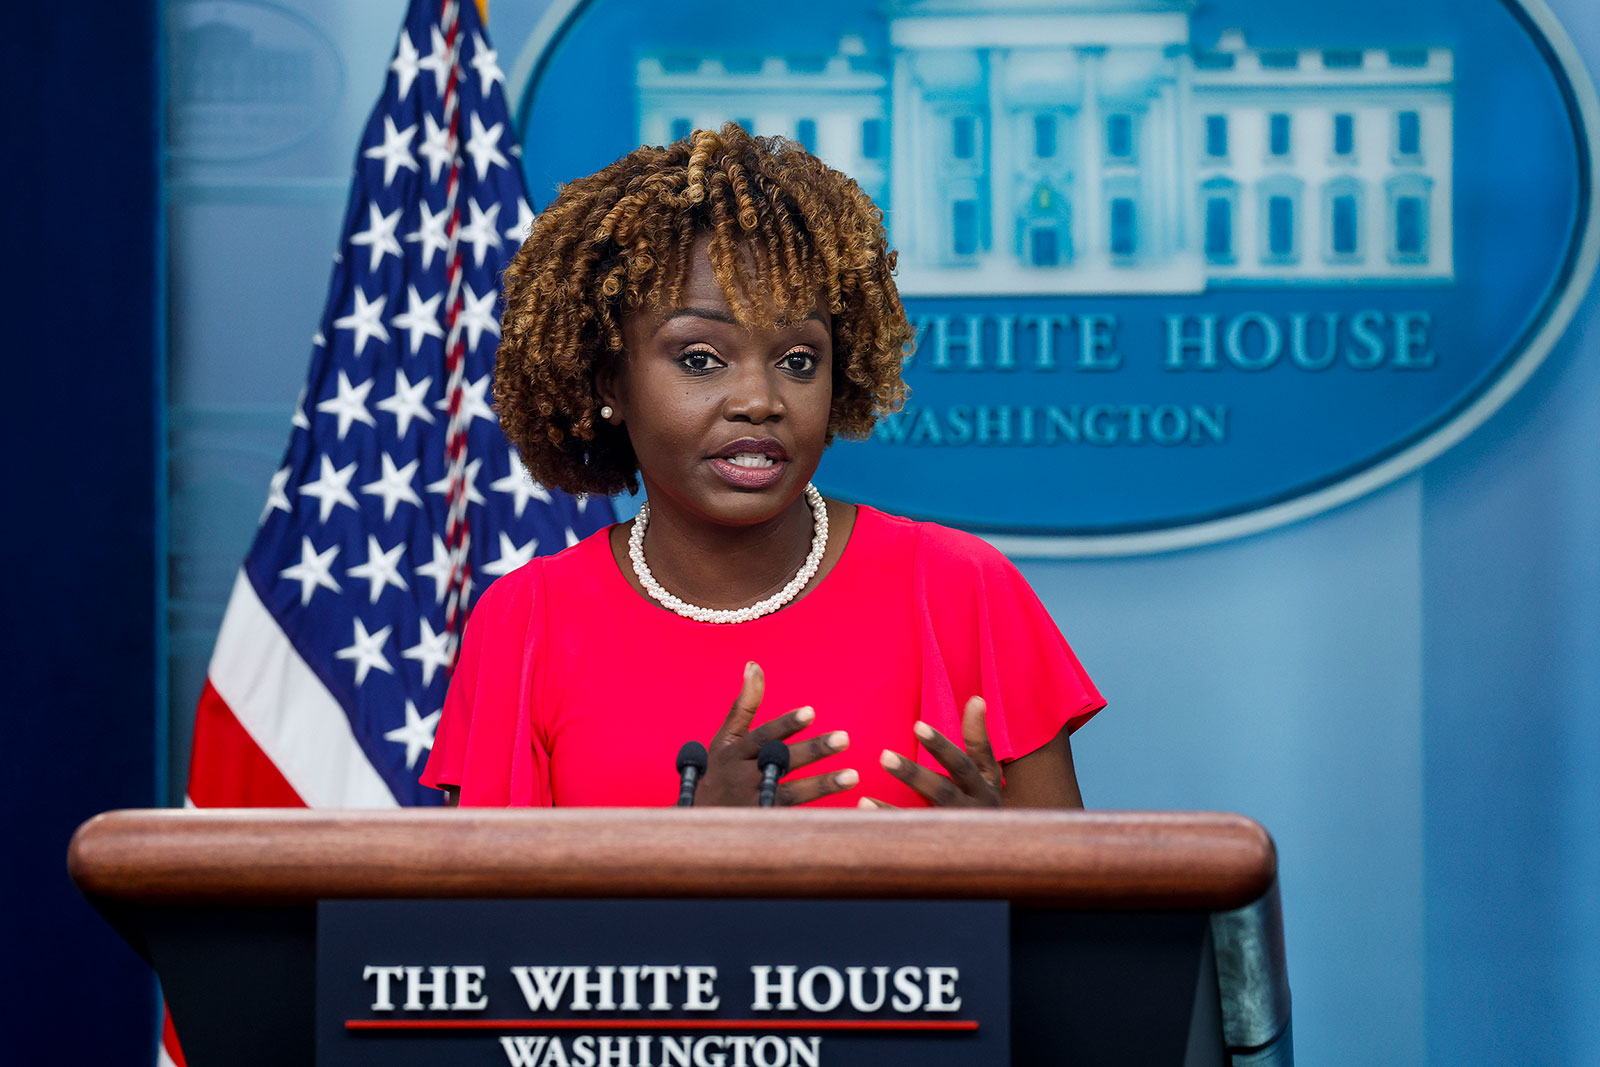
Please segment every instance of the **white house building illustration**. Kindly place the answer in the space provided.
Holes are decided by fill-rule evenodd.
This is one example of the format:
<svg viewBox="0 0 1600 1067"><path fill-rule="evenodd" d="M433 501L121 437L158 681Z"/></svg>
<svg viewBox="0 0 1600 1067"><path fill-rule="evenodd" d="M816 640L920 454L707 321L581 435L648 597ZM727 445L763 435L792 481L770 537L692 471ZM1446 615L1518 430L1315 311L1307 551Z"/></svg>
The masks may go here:
<svg viewBox="0 0 1600 1067"><path fill-rule="evenodd" d="M833 56L641 56L636 67L640 139L658 145L731 119L759 134L792 137L855 179L884 207L906 295L1194 293L1225 284L1445 283L1453 279L1452 192L1453 53L1445 48L1255 48L1235 29L1204 49L1190 43L1191 0L894 0L885 10L889 55L872 55L860 36L846 35Z"/></svg>

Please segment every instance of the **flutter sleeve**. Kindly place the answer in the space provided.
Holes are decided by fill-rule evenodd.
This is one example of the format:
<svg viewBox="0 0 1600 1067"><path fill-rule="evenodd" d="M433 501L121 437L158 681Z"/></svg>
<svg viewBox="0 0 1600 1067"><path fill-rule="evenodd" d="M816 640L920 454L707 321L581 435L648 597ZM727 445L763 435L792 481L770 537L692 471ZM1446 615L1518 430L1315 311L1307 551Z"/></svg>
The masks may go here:
<svg viewBox="0 0 1600 1067"><path fill-rule="evenodd" d="M913 586L921 629L921 718L947 737L958 740L962 736L961 713L972 695L984 697L989 737L997 758L1003 761L1030 754L1054 739L1064 726L1074 731L1106 705L1055 623L1015 566L990 544L970 535L930 524L919 526ZM942 774L942 767L923 749L919 761Z"/></svg>
<svg viewBox="0 0 1600 1067"><path fill-rule="evenodd" d="M420 780L429 787L458 786L462 806L550 806L551 796L548 754L536 722L533 695L538 663L543 650L544 612L541 568L534 562L492 583L480 598L468 620L461 651L451 679L430 757Z"/></svg>

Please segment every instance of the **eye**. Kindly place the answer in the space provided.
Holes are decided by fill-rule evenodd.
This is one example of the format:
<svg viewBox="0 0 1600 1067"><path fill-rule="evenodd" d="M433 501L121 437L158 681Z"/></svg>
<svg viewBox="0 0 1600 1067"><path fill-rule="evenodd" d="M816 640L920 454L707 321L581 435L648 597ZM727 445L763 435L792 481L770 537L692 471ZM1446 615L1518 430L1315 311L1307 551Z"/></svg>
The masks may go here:
<svg viewBox="0 0 1600 1067"><path fill-rule="evenodd" d="M810 377L815 375L819 364L817 356L808 349L801 348L792 350L784 355L779 362L780 368L801 377Z"/></svg>
<svg viewBox="0 0 1600 1067"><path fill-rule="evenodd" d="M691 348L682 353L677 362L688 372L694 374L704 374L726 365L712 350L704 348Z"/></svg>

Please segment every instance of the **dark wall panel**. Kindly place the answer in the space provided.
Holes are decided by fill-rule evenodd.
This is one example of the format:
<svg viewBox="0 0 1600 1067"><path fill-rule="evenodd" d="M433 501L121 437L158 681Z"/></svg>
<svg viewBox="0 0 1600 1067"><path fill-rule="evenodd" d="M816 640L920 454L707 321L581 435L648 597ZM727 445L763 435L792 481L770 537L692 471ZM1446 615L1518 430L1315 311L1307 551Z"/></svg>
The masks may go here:
<svg viewBox="0 0 1600 1067"><path fill-rule="evenodd" d="M5 610L0 613L0 656L5 662L3 729L13 807L0 878L0 949L22 984L0 1000L0 1039L8 1063L153 1063L157 997L149 971L77 894L64 869L67 842L78 823L105 808L152 805L156 798L157 440L160 325L158 8L152 0L113 3L21 5L9 12L5 47L7 292L4 424L6 521L0 524Z"/></svg>

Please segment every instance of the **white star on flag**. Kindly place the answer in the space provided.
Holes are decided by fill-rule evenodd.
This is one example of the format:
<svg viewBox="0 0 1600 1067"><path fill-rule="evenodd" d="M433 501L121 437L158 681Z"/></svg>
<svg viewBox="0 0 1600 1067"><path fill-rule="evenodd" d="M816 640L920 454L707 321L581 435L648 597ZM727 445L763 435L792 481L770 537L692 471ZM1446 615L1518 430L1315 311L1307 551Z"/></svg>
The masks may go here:
<svg viewBox="0 0 1600 1067"><path fill-rule="evenodd" d="M316 409L320 412L336 415L338 422L337 437L342 441L353 422L360 422L366 425L376 426L375 419L365 405L366 398L373 386L373 379L367 379L357 386L352 385L342 369L338 375L336 396L318 403Z"/></svg>
<svg viewBox="0 0 1600 1067"><path fill-rule="evenodd" d="M478 180L484 180L490 166L509 167L509 163L499 147L499 142L504 130L505 123L498 122L486 129L475 111L470 117L472 135L467 142L465 148L472 157Z"/></svg>
<svg viewBox="0 0 1600 1067"><path fill-rule="evenodd" d="M369 301L361 288L357 287L352 290L354 303L352 312L335 320L333 324L335 328L353 330L355 334L354 349L356 355L360 355L369 339L374 338L385 343L390 342L390 336L381 319L387 299L387 294L380 294L375 301Z"/></svg>
<svg viewBox="0 0 1600 1067"><path fill-rule="evenodd" d="M412 770L422 750L431 750L437 725L441 712L436 711L425 717L421 717L415 705L410 699L405 702L405 725L388 731L384 735L385 740L405 744L407 751L407 770Z"/></svg>
<svg viewBox="0 0 1600 1067"><path fill-rule="evenodd" d="M509 494L513 497L513 509L516 517L520 518L529 499L537 499L546 504L552 503L552 499L547 490L534 479L521 462L515 449L509 449L509 471L507 475L491 483L490 489Z"/></svg>
<svg viewBox="0 0 1600 1067"><path fill-rule="evenodd" d="M499 249L502 243L498 228L498 215L501 206L497 203L493 204L486 213L476 199L468 201L471 218L470 222L459 230L459 241L472 244L475 264L481 266L488 247Z"/></svg>
<svg viewBox="0 0 1600 1067"><path fill-rule="evenodd" d="M460 409L462 419L468 424L477 417L493 423L497 420L486 399L487 391L491 383L491 376L486 374L475 381L464 382L461 392ZM436 409L443 411L448 411L448 397L436 403Z"/></svg>
<svg viewBox="0 0 1600 1067"><path fill-rule="evenodd" d="M504 82L504 75L497 63L498 53L491 49L482 36L475 33L473 37L474 47L474 55L469 65L478 73L480 80L480 94L487 96L495 82Z"/></svg>
<svg viewBox="0 0 1600 1067"><path fill-rule="evenodd" d="M290 468L285 466L274 473L270 482L268 499L258 521L258 525L263 522L274 509L289 513L292 509L285 491L290 475Z"/></svg>
<svg viewBox="0 0 1600 1067"><path fill-rule="evenodd" d="M486 332L498 337L500 333L498 318L495 309L497 295L492 288L479 297L469 285L464 286L463 303L455 327L457 331L465 329L468 337L468 346L474 350L478 347L481 336Z"/></svg>
<svg viewBox="0 0 1600 1067"><path fill-rule="evenodd" d="M436 534L432 540L432 558L429 562L415 567L416 576L433 579L436 586L436 603L443 603L449 590L452 568L451 555L442 538Z"/></svg>
<svg viewBox="0 0 1600 1067"><path fill-rule="evenodd" d="M424 118L425 133L423 142L418 151L428 162L431 182L439 182L441 171L453 161L455 154L455 138L449 126L442 126L435 121L431 113L425 113Z"/></svg>
<svg viewBox="0 0 1600 1067"><path fill-rule="evenodd" d="M422 502L411 483L421 460L413 460L402 468L396 468L394 461L386 452L380 455L382 470L381 479L365 484L362 488L363 494L381 496L384 502L384 521L392 519L395 508L401 502L412 504L421 508Z"/></svg>
<svg viewBox="0 0 1600 1067"><path fill-rule="evenodd" d="M403 658L419 661L421 665L424 685L430 685L436 670L442 668L448 669L454 657L453 642L448 630L436 634L425 615L420 620L420 634L418 644L402 651Z"/></svg>
<svg viewBox="0 0 1600 1067"><path fill-rule="evenodd" d="M423 302L415 285L408 285L408 305L406 311L393 317L391 322L395 327L408 333L410 353L416 355L426 337L444 338L445 332L438 320L437 309L444 296L442 291L436 294L429 300Z"/></svg>
<svg viewBox="0 0 1600 1067"><path fill-rule="evenodd" d="M321 554L317 553L309 536L303 536L301 561L280 571L280 578L297 581L301 584L301 605L307 605L318 587L325 588L337 593L343 591L331 573L331 566L339 551L339 546L335 544Z"/></svg>
<svg viewBox="0 0 1600 1067"><path fill-rule="evenodd" d="M503 531L499 533L500 557L482 567L484 573L497 576L502 576L529 562L535 556L538 542L536 538L521 546L516 546L510 536Z"/></svg>
<svg viewBox="0 0 1600 1067"><path fill-rule="evenodd" d="M474 459L465 465L465 491L466 499L469 504L483 504L487 502L476 486L476 479L482 464L482 459ZM448 469L444 477L426 486L427 491L447 496L450 490L451 473Z"/></svg>
<svg viewBox="0 0 1600 1067"><path fill-rule="evenodd" d="M401 541L388 551L382 550L376 536L367 534L368 557L365 563L347 568L347 577L369 581L369 603L377 604L384 588L392 586L403 591L408 590L408 585L398 572L398 565L406 547L405 542Z"/></svg>
<svg viewBox="0 0 1600 1067"><path fill-rule="evenodd" d="M517 210L517 220L512 226L503 231L506 238L519 246L525 241L531 233L532 226L536 217L526 199L519 197L516 204Z"/></svg>
<svg viewBox="0 0 1600 1067"><path fill-rule="evenodd" d="M369 273L377 271L385 254L402 255L402 249L395 237L395 230L403 213L403 208L397 208L387 216L382 215L376 203L369 203L369 222L366 230L352 234L350 240L353 245L369 246Z"/></svg>
<svg viewBox="0 0 1600 1067"><path fill-rule="evenodd" d="M394 673L393 668L382 650L393 628L387 625L374 633L368 633L362 620L359 616L354 619L354 637L352 645L335 652L336 657L343 660L352 660L355 664L355 680L358 687L364 683L370 670L377 669L390 674Z"/></svg>
<svg viewBox="0 0 1600 1067"><path fill-rule="evenodd" d="M310 430L310 422L304 411L304 404L308 394L308 387L302 387L298 396L294 413L291 420L292 425L300 430Z"/></svg>
<svg viewBox="0 0 1600 1067"><path fill-rule="evenodd" d="M321 469L319 480L302 484L299 490L301 494L316 497L320 505L320 521L325 523L336 506L343 505L359 511L358 503L349 491L348 486L359 464L353 461L344 468L336 470L329 456L325 454L320 457Z"/></svg>
<svg viewBox="0 0 1600 1067"><path fill-rule="evenodd" d="M454 47L447 46L445 38L437 27L431 27L431 50L428 56L424 57L418 64L421 69L430 71L434 76L437 94L443 96L456 56Z"/></svg>
<svg viewBox="0 0 1600 1067"><path fill-rule="evenodd" d="M393 415L397 422L397 437L404 438L414 417L431 424L434 420L423 399L432 382L432 377L426 377L414 385L410 382L404 370L396 370L394 394L376 403L378 408Z"/></svg>
<svg viewBox="0 0 1600 1067"><path fill-rule="evenodd" d="M383 161L384 168L384 184L386 188L391 184L396 172L402 167L414 171L419 168L410 150L410 143L416 132L416 125L409 126L402 130L397 129L392 118L386 115L384 119L385 126L384 143L364 151L364 157Z"/></svg>
<svg viewBox="0 0 1600 1067"><path fill-rule="evenodd" d="M419 71L418 54L407 31L403 29L397 48L397 53L389 68L396 74L398 85L397 95L402 101L408 96L413 83Z"/></svg>
<svg viewBox="0 0 1600 1067"><path fill-rule="evenodd" d="M449 220L449 212L448 207L443 208L436 214L432 212L426 202L419 202L419 228L406 236L406 241L410 243L420 242L423 246L419 253L425 270L430 269L435 252L448 252L450 243L446 228Z"/></svg>

